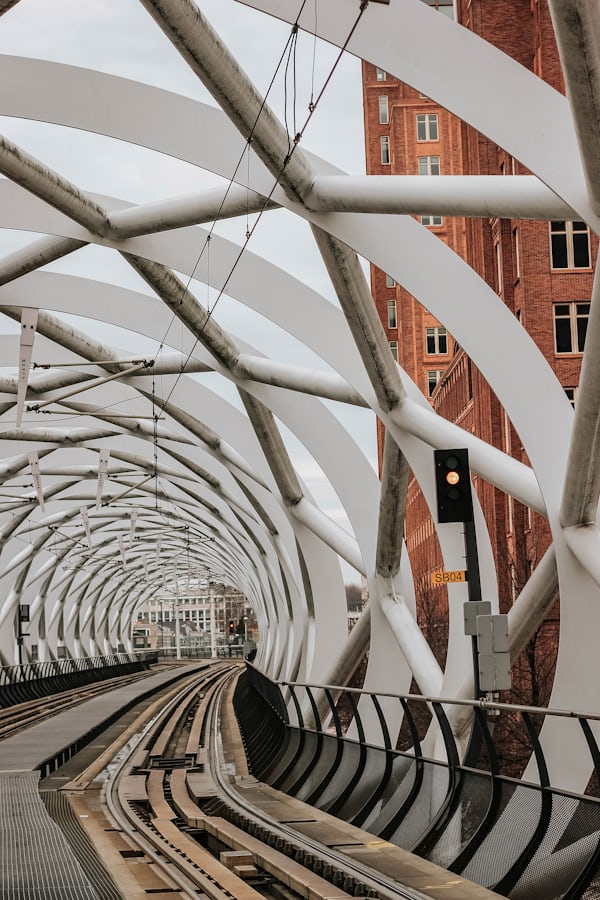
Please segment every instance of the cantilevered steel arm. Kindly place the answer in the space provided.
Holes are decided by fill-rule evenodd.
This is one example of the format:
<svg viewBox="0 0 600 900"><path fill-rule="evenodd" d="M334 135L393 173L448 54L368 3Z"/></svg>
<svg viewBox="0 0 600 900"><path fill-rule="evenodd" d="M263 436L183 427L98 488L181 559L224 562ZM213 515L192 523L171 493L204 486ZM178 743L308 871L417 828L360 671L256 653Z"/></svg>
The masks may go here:
<svg viewBox="0 0 600 900"><path fill-rule="evenodd" d="M600 274L597 268L595 276L585 346L568 460L566 466L564 488L560 514L561 523L564 527L592 525L596 521L600 491Z"/></svg>
<svg viewBox="0 0 600 900"><path fill-rule="evenodd" d="M310 193L305 199L307 207L314 211L425 215L430 214L479 217L495 217L519 219L572 219L577 217L573 210L535 176L478 176L442 175L431 179L413 175L369 175L365 176L335 175L320 175L315 178Z"/></svg>
<svg viewBox="0 0 600 900"><path fill-rule="evenodd" d="M600 10L596 0L548 0L570 105L574 120L590 201L596 214L600 213Z"/></svg>
<svg viewBox="0 0 600 900"><path fill-rule="evenodd" d="M313 180L312 170L303 153L297 147L290 159L294 136L288 134L228 49L195 5L189 0L140 0L159 25L245 138L252 136L252 148L278 180L283 189L290 198L302 201Z"/></svg>
<svg viewBox="0 0 600 900"><path fill-rule="evenodd" d="M277 204L249 189L231 183L227 188L217 188L201 192L167 199L110 213L108 217L111 235L120 239L164 231L176 228L260 212L265 209L277 208Z"/></svg>

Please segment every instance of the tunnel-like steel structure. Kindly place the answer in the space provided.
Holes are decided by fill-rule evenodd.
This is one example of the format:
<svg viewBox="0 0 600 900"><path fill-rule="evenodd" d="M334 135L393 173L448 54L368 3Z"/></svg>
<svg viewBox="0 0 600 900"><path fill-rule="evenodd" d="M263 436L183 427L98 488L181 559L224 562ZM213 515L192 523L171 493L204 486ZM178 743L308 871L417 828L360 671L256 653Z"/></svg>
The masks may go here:
<svg viewBox="0 0 600 900"><path fill-rule="evenodd" d="M558 591L561 598L560 640L552 706L597 711L597 657L600 632L600 537L598 533L600 389L600 302L594 289L576 411L527 332L482 279L412 216L422 214L582 220L598 233L600 206L598 142L600 19L595 0L549 0L569 98L420 0L326 0L248 0L244 5L288 24L373 63L437 101L519 159L532 174L515 178L348 176L331 160L309 153L310 130L300 136L279 120L202 12L192 0L140 0L140 4L215 100L218 107L158 87L60 62L5 55L0 58L0 114L106 136L102 153L124 141L220 177L216 185L182 195L163 184L165 198L136 206L120 197L93 195L6 136L0 144L0 225L22 239L0 259L3 368L0 378L0 652L4 666L17 663L20 608L30 606L24 655L35 642L41 661L55 658L63 646L74 658L130 648L132 623L141 604L166 587L176 594L180 578L217 576L241 589L256 612L261 634L256 663L269 677L343 685L368 647L367 690L407 692L413 677L424 694L463 699L473 695L472 654L462 623L463 585L451 588L449 653L443 672L417 624L410 564L402 546L408 469L414 472L431 508L434 503L433 448L468 447L473 472L548 518L554 541L509 613L511 652L516 655L542 622ZM509 415L530 461L530 468L438 416L393 359L360 260L370 260L430 309L480 369ZM286 224L300 218L308 253L317 248L333 290L321 296L302 279L303 246L298 242L298 272L270 263L253 250L251 218L277 216L284 241ZM306 348L307 364L290 363L284 339L269 357L240 332L220 322L224 296ZM590 774L558 718L550 723L548 765L554 785L583 791ZM345 510L343 528L312 495L293 462L299 445L311 457ZM352 416L382 419L387 435L381 481L354 432ZM368 582L370 602L348 638L342 560ZM498 578L481 509L475 508L483 593L497 605ZM463 568L462 530L445 524L438 535L447 569ZM107 278L85 273L88 245L103 248ZM214 224L238 217L247 238L232 242ZM134 272L135 287L121 286L109 273L113 262ZM2 0L0 27L28 3ZM81 266L48 265L80 256ZM456 716L451 725L459 736L465 724ZM131 175L144 180L142 164Z"/></svg>

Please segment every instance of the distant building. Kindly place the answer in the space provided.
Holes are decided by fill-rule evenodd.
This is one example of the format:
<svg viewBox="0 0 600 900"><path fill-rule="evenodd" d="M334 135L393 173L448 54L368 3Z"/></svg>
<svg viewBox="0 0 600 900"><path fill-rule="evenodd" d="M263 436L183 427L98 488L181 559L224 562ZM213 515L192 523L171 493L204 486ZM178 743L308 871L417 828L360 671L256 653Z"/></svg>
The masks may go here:
<svg viewBox="0 0 600 900"><path fill-rule="evenodd" d="M179 617L180 630L183 637L195 635L209 636L214 626L217 643L230 637L229 622L234 621L236 637L242 635L244 627L246 639L257 640L257 622L252 608L248 606L246 596L235 587L219 582L199 580L189 582L182 578L177 585L169 584L138 609L138 625L147 624L154 627L150 634L156 635L157 646L161 647L161 636L168 635L170 644L175 628L175 618Z"/></svg>

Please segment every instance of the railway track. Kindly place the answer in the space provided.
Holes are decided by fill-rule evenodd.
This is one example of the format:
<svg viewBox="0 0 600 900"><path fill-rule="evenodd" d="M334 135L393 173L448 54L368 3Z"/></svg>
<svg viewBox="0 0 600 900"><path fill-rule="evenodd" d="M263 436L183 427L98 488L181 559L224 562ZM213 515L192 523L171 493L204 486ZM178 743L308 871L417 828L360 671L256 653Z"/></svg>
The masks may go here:
<svg viewBox="0 0 600 900"><path fill-rule="evenodd" d="M33 700L0 708L0 741L20 731L105 692L137 681L147 676L148 672L137 672L131 674L119 676L99 682L72 688L66 691L56 693Z"/></svg>
<svg viewBox="0 0 600 900"><path fill-rule="evenodd" d="M313 900L344 900L351 897L418 900L427 900L427 895L403 885L312 839L256 808L236 788L234 772L224 763L219 726L221 703L240 667L223 663L210 668L194 685L186 685L120 756L106 785L105 798L112 818L139 850L148 856L176 886L182 896L220 900L251 900L267 896L282 900L303 897Z"/></svg>

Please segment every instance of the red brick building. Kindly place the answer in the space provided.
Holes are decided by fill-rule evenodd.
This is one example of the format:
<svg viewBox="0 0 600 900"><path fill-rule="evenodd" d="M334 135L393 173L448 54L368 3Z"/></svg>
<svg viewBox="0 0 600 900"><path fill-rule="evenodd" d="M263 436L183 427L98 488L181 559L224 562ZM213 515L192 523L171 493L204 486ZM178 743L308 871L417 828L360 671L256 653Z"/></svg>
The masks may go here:
<svg viewBox="0 0 600 900"><path fill-rule="evenodd" d="M598 243L583 223L427 216L420 220L482 276L526 328L557 375L570 399L575 403ZM367 170L369 174L458 175L527 175L523 166L498 146L417 91L374 66L363 63L363 80ZM523 447L506 414L484 378L438 321L415 299L373 266L371 273L373 295L394 355L441 415L525 462ZM455 0L457 21L520 62L562 92L564 85L547 0ZM551 540L544 519L475 476L474 481L485 515L497 563L501 612L508 610ZM435 530L422 496L414 480L409 487L406 534L417 589L421 626L428 632L429 619L443 617L447 604L444 587L431 588L430 573L442 565ZM452 5L423 0L446 14L452 15Z"/></svg>

